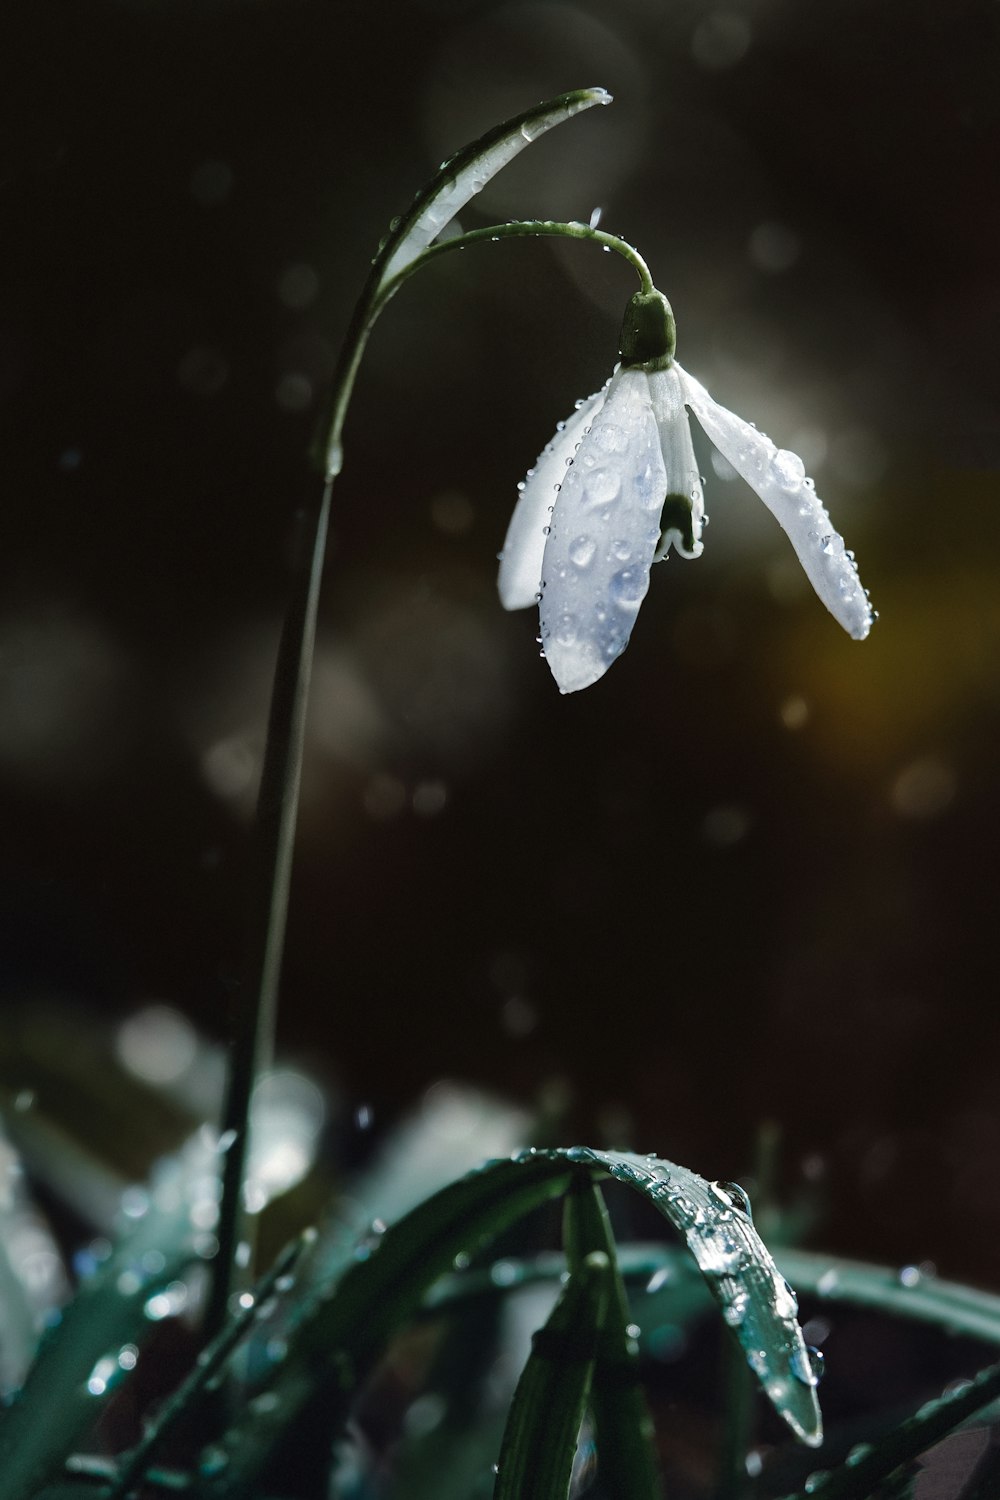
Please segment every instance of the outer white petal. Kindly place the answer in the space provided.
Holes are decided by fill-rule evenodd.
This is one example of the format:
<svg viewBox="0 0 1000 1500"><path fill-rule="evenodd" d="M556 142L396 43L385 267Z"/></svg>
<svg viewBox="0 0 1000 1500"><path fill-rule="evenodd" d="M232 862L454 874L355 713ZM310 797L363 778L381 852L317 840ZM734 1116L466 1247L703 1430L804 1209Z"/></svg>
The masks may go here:
<svg viewBox="0 0 1000 1500"><path fill-rule="evenodd" d="M866 638L874 618L867 594L860 582L852 553L846 551L842 537L835 531L826 510L805 473L802 461L791 451L778 449L765 435L714 401L699 381L679 369L687 401L715 446L765 503L787 533L805 571L822 602L855 640Z"/></svg>
<svg viewBox="0 0 1000 1500"><path fill-rule="evenodd" d="M702 487L691 438L690 427L685 407L685 395L680 374L675 364L666 370L655 372L648 377L654 414L657 421L666 474L666 496L680 496L689 503L691 512L691 531L693 544L690 550L685 544L685 538L677 527L670 527L665 517L662 524L662 539L658 549L658 556L665 556L671 545L681 556L690 559L700 556L703 549L701 534L706 520Z"/></svg>
<svg viewBox="0 0 1000 1500"><path fill-rule="evenodd" d="M561 427L528 472L509 525L500 559L498 586L501 602L509 610L527 607L537 601L547 534L559 489L587 428L606 399L609 381L601 390L588 398Z"/></svg>
<svg viewBox="0 0 1000 1500"><path fill-rule="evenodd" d="M544 552L540 612L543 650L562 693L579 690L598 680L626 647L640 605L648 589L650 567L660 535L659 516L664 497L666 477L647 375L639 369L619 370L612 379L605 400L562 483Z"/></svg>

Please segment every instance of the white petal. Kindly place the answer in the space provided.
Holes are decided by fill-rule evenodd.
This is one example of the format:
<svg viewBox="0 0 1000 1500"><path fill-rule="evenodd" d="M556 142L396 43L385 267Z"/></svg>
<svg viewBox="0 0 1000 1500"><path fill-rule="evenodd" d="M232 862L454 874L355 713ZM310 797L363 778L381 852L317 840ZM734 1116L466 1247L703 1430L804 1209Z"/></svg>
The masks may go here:
<svg viewBox="0 0 1000 1500"><path fill-rule="evenodd" d="M670 526L668 515L661 521L662 539L657 550L658 557L664 557L672 545L681 556L690 559L700 556L703 549L701 535L705 521L703 492L692 442L681 377L675 364L666 370L655 372L648 377L654 414L657 421L666 474L666 492L668 505L671 497L678 497L690 507L691 548L686 545L685 536L677 526Z"/></svg>
<svg viewBox="0 0 1000 1500"><path fill-rule="evenodd" d="M526 607L536 602L539 595L543 556L547 535L559 489L587 428L605 400L609 382L601 390L588 398L560 428L529 471L511 519L500 558L498 585L501 602L507 610Z"/></svg>
<svg viewBox="0 0 1000 1500"><path fill-rule="evenodd" d="M544 552L540 613L543 650L562 693L580 690L598 680L626 646L649 581L649 571L660 533L659 522L666 479L647 375L639 369L618 370L561 486Z"/></svg>
<svg viewBox="0 0 1000 1500"><path fill-rule="evenodd" d="M842 537L834 530L827 511L805 474L803 462L792 452L778 449L765 435L714 401L699 381L680 370L686 400L716 447L766 504L787 533L805 571L822 602L855 640L866 638L874 618L867 594L860 582L852 553L846 551Z"/></svg>

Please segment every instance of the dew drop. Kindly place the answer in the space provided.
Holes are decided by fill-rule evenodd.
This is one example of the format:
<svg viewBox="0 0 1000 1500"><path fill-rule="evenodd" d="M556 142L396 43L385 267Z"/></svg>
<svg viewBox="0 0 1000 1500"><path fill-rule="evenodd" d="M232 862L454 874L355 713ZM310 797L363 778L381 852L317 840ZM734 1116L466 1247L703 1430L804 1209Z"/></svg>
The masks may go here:
<svg viewBox="0 0 1000 1500"><path fill-rule="evenodd" d="M792 490L798 489L803 483L805 476L805 468L801 459L794 453L788 450L779 449L774 456L772 464L778 478L785 488Z"/></svg>
<svg viewBox="0 0 1000 1500"><path fill-rule="evenodd" d="M814 1387L818 1384L819 1376L809 1355L803 1347L798 1345L791 1350L789 1366L794 1377L804 1385Z"/></svg>
<svg viewBox="0 0 1000 1500"><path fill-rule="evenodd" d="M592 442L601 452L622 454L626 452L628 447L628 437L625 431L614 423L609 422L595 425L592 432Z"/></svg>
<svg viewBox="0 0 1000 1500"><path fill-rule="evenodd" d="M604 468L595 468L586 478L584 493L585 501L588 505L595 506L607 505L617 499L621 489L621 476L612 470Z"/></svg>
<svg viewBox="0 0 1000 1500"><path fill-rule="evenodd" d="M554 638L559 645L567 648L571 647L576 643L578 635L578 623L575 616L569 613L565 613L556 618L554 629Z"/></svg>
<svg viewBox="0 0 1000 1500"><path fill-rule="evenodd" d="M639 567L627 567L622 569L613 576L610 583L610 593L615 603L624 610L637 611L648 589L649 578Z"/></svg>
<svg viewBox="0 0 1000 1500"><path fill-rule="evenodd" d="M818 1294L822 1297L828 1297L833 1295L839 1287L839 1273L833 1268L829 1268L818 1278L816 1289Z"/></svg>
<svg viewBox="0 0 1000 1500"><path fill-rule="evenodd" d="M593 538L587 535L581 535L572 542L569 549L569 557L573 565L581 569L587 568L593 560L596 550L596 544Z"/></svg>

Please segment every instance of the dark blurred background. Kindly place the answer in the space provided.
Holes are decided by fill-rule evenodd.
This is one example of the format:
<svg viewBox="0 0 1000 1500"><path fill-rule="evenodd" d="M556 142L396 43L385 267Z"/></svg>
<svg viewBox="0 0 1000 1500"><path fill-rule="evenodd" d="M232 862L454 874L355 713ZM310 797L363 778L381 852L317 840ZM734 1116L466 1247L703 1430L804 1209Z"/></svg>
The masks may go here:
<svg viewBox="0 0 1000 1500"><path fill-rule="evenodd" d="M379 236L446 154L508 115L567 88L602 83L617 97L536 143L460 216L465 228L512 216L590 217L636 242L676 309L680 358L718 397L804 457L882 615L868 643L852 644L811 593L784 538L758 501L699 448L712 522L703 559L657 569L628 653L594 689L561 699L536 651L536 618L499 609L494 565L519 480L562 416L609 375L632 273L588 244L506 243L443 259L403 290L376 330L349 419L323 606L279 1042L334 1088L347 1118L379 1131L446 1077L478 1084L554 1119L559 1138L656 1150L714 1178L750 1172L761 1122L780 1126L783 1191L809 1186L827 1206L818 1238L845 1253L937 1263L942 1272L1000 1286L997 774L1000 711L999 8L990 0L532 0L363 4L303 0L7 0L0 37L0 517L0 950L8 1085L45 1092L17 1038L53 1004L84 1029L114 1028L154 1001L220 1041L239 972L246 852L293 511L315 481L305 457L337 347ZM105 1081L94 1076L63 1122L86 1141Z"/></svg>

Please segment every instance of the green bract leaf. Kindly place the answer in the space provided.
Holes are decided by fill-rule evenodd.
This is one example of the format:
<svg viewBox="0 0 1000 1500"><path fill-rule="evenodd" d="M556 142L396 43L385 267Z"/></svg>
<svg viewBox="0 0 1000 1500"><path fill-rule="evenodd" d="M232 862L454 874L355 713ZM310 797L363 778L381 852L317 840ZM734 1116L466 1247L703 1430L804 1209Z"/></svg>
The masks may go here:
<svg viewBox="0 0 1000 1500"><path fill-rule="evenodd" d="M585 1256L570 1273L570 1278L543 1329L534 1335L532 1352L526 1363L513 1398L499 1458L494 1500L566 1500L570 1487L573 1463L608 1305L614 1294L615 1269L607 1254L597 1251Z"/></svg>
<svg viewBox="0 0 1000 1500"><path fill-rule="evenodd" d="M410 265L476 193L529 144L555 126L593 105L611 103L611 95L600 87L574 91L537 106L497 126L447 160L433 180L418 195L410 208L392 227L374 264L382 269L377 284L378 291Z"/></svg>
<svg viewBox="0 0 1000 1500"><path fill-rule="evenodd" d="M214 1201L217 1181L216 1148L198 1137L177 1157L162 1165L147 1192L132 1189L126 1208L134 1225L110 1260L82 1287L58 1324L45 1338L21 1392L0 1418L0 1492L6 1500L30 1500L47 1481L56 1477L69 1453L98 1419L108 1396L141 1357L141 1347L154 1322L172 1310L166 1289L198 1255L202 1233L191 1220L199 1205Z"/></svg>

